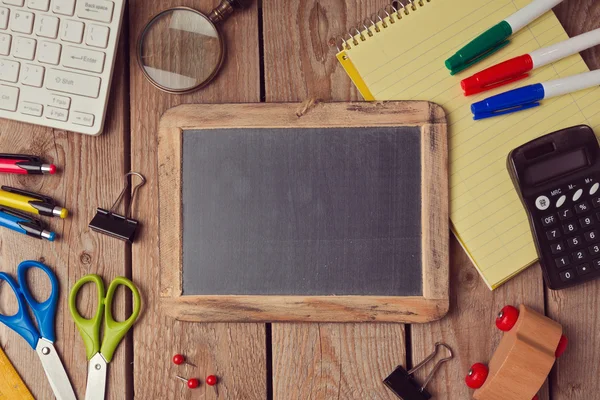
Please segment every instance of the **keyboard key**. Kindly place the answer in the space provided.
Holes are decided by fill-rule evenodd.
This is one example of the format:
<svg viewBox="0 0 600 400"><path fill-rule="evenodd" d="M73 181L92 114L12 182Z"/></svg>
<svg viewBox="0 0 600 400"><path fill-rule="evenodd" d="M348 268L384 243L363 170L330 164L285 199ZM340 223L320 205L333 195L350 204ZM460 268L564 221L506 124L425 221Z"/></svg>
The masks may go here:
<svg viewBox="0 0 600 400"><path fill-rule="evenodd" d="M585 240L589 242L594 241L598 238L598 232L595 230L591 230L593 231L587 232L584 234Z"/></svg>
<svg viewBox="0 0 600 400"><path fill-rule="evenodd" d="M49 69L47 73L46 86L48 89L88 97L97 98L99 94L101 80L97 77L76 73L54 69Z"/></svg>
<svg viewBox="0 0 600 400"><path fill-rule="evenodd" d="M554 215L550 215L542 218L542 223L545 227L553 225L556 221L556 217Z"/></svg>
<svg viewBox="0 0 600 400"><path fill-rule="evenodd" d="M589 193L590 195L594 195L598 190L600 187L600 183L596 182L590 188Z"/></svg>
<svg viewBox="0 0 600 400"><path fill-rule="evenodd" d="M82 42L84 29L84 23L79 21L65 20L62 25L61 30L61 40L78 44Z"/></svg>
<svg viewBox="0 0 600 400"><path fill-rule="evenodd" d="M579 236L575 236L568 239L567 240L568 245L571 249L572 248L576 247L581 244L581 240Z"/></svg>
<svg viewBox="0 0 600 400"><path fill-rule="evenodd" d="M592 204L594 208L596 208L600 207L600 197L596 197L592 199Z"/></svg>
<svg viewBox="0 0 600 400"><path fill-rule="evenodd" d="M43 108L44 107L40 104L34 103L32 102L22 101L19 107L19 111L24 114L29 115L40 117L42 116Z"/></svg>
<svg viewBox="0 0 600 400"><path fill-rule="evenodd" d="M575 210L577 214L585 213L589 211L590 208L587 202L583 202L576 205L575 206Z"/></svg>
<svg viewBox="0 0 600 400"><path fill-rule="evenodd" d="M68 97L62 96L52 94L49 99L48 101L48 105L59 108L64 109L69 109L71 101L72 100Z"/></svg>
<svg viewBox="0 0 600 400"><path fill-rule="evenodd" d="M573 280L575 277L575 276L572 270L568 270L560 273L559 274L561 281L566 282Z"/></svg>
<svg viewBox="0 0 600 400"><path fill-rule="evenodd" d="M37 36L49 38L54 39L57 37L58 33L59 22L59 18L52 16L41 16L36 20L35 27L35 33Z"/></svg>
<svg viewBox="0 0 600 400"><path fill-rule="evenodd" d="M53 107L48 106L50 107L46 107L46 112L45 114L46 118L56 120L63 121L67 121L68 117L68 111L66 110Z"/></svg>
<svg viewBox="0 0 600 400"><path fill-rule="evenodd" d="M9 9L4 7L0 7L0 29L5 30L8 26L10 11Z"/></svg>
<svg viewBox="0 0 600 400"><path fill-rule="evenodd" d="M550 246L552 254L558 254L564 251L564 245L562 242L558 242L560 243L553 244Z"/></svg>
<svg viewBox="0 0 600 400"><path fill-rule="evenodd" d="M34 14L29 12L23 11L15 11L11 17L11 30L15 32L27 34L31 34L33 30Z"/></svg>
<svg viewBox="0 0 600 400"><path fill-rule="evenodd" d="M24 4L24 0L2 0L3 3L8 5L12 5L22 7Z"/></svg>
<svg viewBox="0 0 600 400"><path fill-rule="evenodd" d="M89 46L101 48L107 48L108 42L110 31L109 27L91 24L88 27L86 38L86 44Z"/></svg>
<svg viewBox="0 0 600 400"><path fill-rule="evenodd" d="M70 46L65 46L63 52L62 65L66 67L92 72L101 73L104 67L105 54L101 52Z"/></svg>
<svg viewBox="0 0 600 400"><path fill-rule="evenodd" d="M75 0L53 0L52 5L52 12L56 14L71 16L74 14L75 4Z"/></svg>
<svg viewBox="0 0 600 400"><path fill-rule="evenodd" d="M21 75L21 83L24 85L36 87L42 87L43 80L45 68L41 66L32 64L24 64Z"/></svg>
<svg viewBox="0 0 600 400"><path fill-rule="evenodd" d="M563 226L563 231L565 234L569 234L573 233L577 231L577 225L574 223L569 223L564 225Z"/></svg>
<svg viewBox="0 0 600 400"><path fill-rule="evenodd" d="M583 193L583 189L578 189L574 194L572 198L573 201L578 201Z"/></svg>
<svg viewBox="0 0 600 400"><path fill-rule="evenodd" d="M13 57L18 58L29 60L33 60L35 53L37 40L25 37L17 37L14 42Z"/></svg>
<svg viewBox="0 0 600 400"><path fill-rule="evenodd" d="M585 264L578 265L576 268L577 274L581 276L586 274L592 271L589 264L587 263L583 263Z"/></svg>
<svg viewBox="0 0 600 400"><path fill-rule="evenodd" d="M585 228L593 224L593 220L592 217L585 217L579 219L580 226L583 228Z"/></svg>
<svg viewBox="0 0 600 400"><path fill-rule="evenodd" d="M90 127L93 126L95 117L91 114L80 112L74 111L73 113L72 111L71 122L72 122L79 125L88 126Z"/></svg>
<svg viewBox="0 0 600 400"><path fill-rule="evenodd" d="M557 229L553 229L545 232L548 240L553 240L559 238L561 235L559 230Z"/></svg>
<svg viewBox="0 0 600 400"><path fill-rule="evenodd" d="M107 23L111 22L113 13L114 5L113 1L101 0L80 0L77 4L77 14L80 18L103 22Z"/></svg>
<svg viewBox="0 0 600 400"><path fill-rule="evenodd" d="M596 270L597 269L600 270L600 259L596 259L594 260L593 260L592 264Z"/></svg>
<svg viewBox="0 0 600 400"><path fill-rule="evenodd" d="M0 59L0 80L10 82L16 83L18 79L20 68L20 63L15 61L4 59Z"/></svg>
<svg viewBox="0 0 600 400"><path fill-rule="evenodd" d="M563 209L558 212L559 219L561 220L565 220L571 218L573 215L573 211L570 209Z"/></svg>
<svg viewBox="0 0 600 400"><path fill-rule="evenodd" d="M570 264L569 258L567 256L563 256L555 259L556 266L559 268L564 267Z"/></svg>
<svg viewBox="0 0 600 400"><path fill-rule="evenodd" d="M11 44L12 40L12 36L8 35L9 34L0 33L0 55L8 56L10 53Z"/></svg>
<svg viewBox="0 0 600 400"><path fill-rule="evenodd" d="M572 255L574 262L576 262L584 260L586 257L587 256L585 251L584 250L581 250L574 252Z"/></svg>
<svg viewBox="0 0 600 400"><path fill-rule="evenodd" d="M6 86L4 85L0 85L0 109L10 111L16 111L19 94L19 89L15 87Z"/></svg>
<svg viewBox="0 0 600 400"><path fill-rule="evenodd" d="M595 255L600 254L600 245L597 244L589 247L589 251L592 256Z"/></svg>
<svg viewBox="0 0 600 400"><path fill-rule="evenodd" d="M59 61L61 52L61 44L56 43L41 41L38 46L37 53L38 51L38 61L42 63L52 64L53 65L57 65Z"/></svg>
<svg viewBox="0 0 600 400"><path fill-rule="evenodd" d="M27 0L27 7L31 9L42 11L48 11L50 3L50 0Z"/></svg>

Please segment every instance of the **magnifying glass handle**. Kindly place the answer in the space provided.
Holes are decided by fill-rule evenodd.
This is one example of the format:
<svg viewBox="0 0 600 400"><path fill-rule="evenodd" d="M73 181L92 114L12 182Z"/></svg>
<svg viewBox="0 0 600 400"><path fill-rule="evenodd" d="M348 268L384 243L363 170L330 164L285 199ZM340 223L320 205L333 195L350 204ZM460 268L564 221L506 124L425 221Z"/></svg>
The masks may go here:
<svg viewBox="0 0 600 400"><path fill-rule="evenodd" d="M233 13L235 9L240 9L246 6L248 1L240 0L222 0L220 4L213 10L209 13L208 18L215 24L216 24L226 19Z"/></svg>

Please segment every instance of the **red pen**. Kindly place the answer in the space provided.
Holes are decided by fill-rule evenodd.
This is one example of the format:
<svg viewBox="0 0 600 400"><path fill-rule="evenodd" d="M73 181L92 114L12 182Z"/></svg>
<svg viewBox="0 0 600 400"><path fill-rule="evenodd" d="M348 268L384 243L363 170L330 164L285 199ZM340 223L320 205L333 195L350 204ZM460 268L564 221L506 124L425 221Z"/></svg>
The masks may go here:
<svg viewBox="0 0 600 400"><path fill-rule="evenodd" d="M600 44L600 28L547 47L534 51L529 54L522 55L488 68L465 79L460 83L466 97L467 96L478 93L511 83L525 78L529 76L528 72L532 70L549 64L571 55Z"/></svg>
<svg viewBox="0 0 600 400"><path fill-rule="evenodd" d="M37 156L13 154L0 154L0 172L3 173L26 174L54 174L56 171L56 166L52 164L46 164Z"/></svg>

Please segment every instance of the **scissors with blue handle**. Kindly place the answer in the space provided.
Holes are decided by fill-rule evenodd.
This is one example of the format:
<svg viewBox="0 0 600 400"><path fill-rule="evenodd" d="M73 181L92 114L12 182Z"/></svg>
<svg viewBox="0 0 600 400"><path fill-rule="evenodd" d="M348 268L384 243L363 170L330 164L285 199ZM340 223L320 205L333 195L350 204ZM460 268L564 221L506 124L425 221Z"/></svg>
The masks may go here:
<svg viewBox="0 0 600 400"><path fill-rule="evenodd" d="M18 305L18 312L11 316L0 314L0 321L23 337L36 352L39 357L55 397L59 400L77 400L67 374L56 350L53 345L55 338L55 321L59 294L58 281L51 269L45 265L35 261L23 261L17 268L17 281L4 272L0 272L0 281L5 281L11 288L15 294ZM52 288L49 298L41 303L34 299L26 282L26 274L28 270L34 268L40 269L46 273L51 283ZM35 318L38 328L33 324L25 305L29 306Z"/></svg>
<svg viewBox="0 0 600 400"><path fill-rule="evenodd" d="M122 277L115 278L110 284L107 292L105 292L104 282L100 276L93 274L89 274L78 280L70 292L69 301L69 307L74 321L84 341L88 363L88 373L85 400L96 400L105 398L107 371L107 365L111 360L116 349L123 338L139 317L141 306L141 300L138 288L129 279ZM134 298L133 311L130 317L122 322L115 321L112 314L112 303L116 289L121 285L125 286L131 290ZM77 309L77 295L82 286L87 283L95 283L97 290L98 305L95 316L90 319L83 318ZM103 320L103 339L100 341L100 331Z"/></svg>

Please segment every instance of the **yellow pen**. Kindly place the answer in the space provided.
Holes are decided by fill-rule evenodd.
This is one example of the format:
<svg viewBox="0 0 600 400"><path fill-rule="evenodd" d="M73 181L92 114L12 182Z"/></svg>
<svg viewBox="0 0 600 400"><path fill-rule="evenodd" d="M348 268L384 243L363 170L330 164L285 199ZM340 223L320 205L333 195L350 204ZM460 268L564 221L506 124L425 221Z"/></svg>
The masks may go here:
<svg viewBox="0 0 600 400"><path fill-rule="evenodd" d="M2 186L0 192L0 205L30 213L53 217L54 216L58 216L61 218L66 218L69 212L64 208L56 206L55 201L50 197L41 195L28 191L6 186Z"/></svg>

